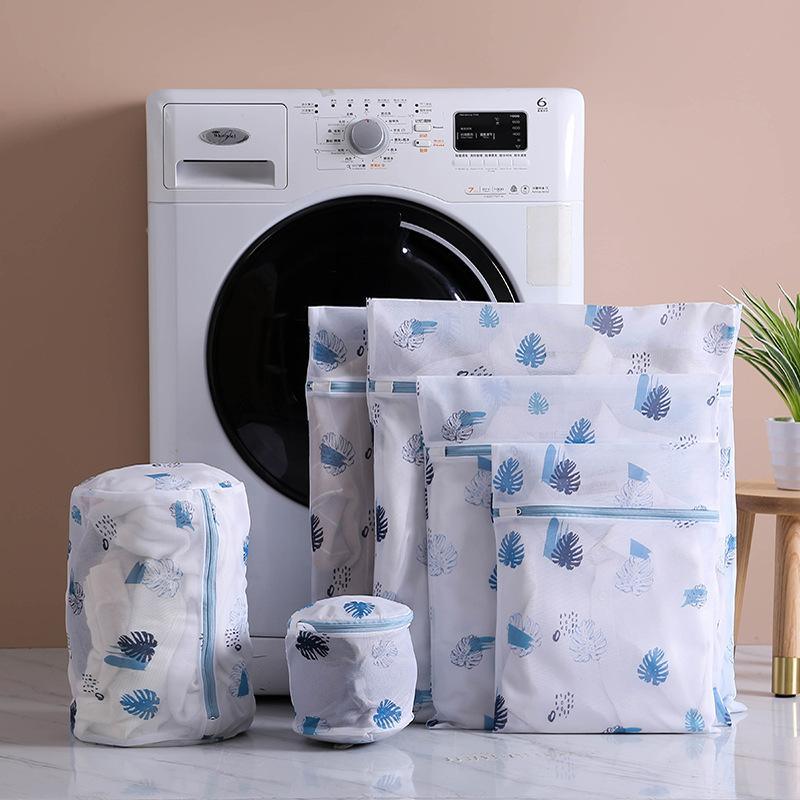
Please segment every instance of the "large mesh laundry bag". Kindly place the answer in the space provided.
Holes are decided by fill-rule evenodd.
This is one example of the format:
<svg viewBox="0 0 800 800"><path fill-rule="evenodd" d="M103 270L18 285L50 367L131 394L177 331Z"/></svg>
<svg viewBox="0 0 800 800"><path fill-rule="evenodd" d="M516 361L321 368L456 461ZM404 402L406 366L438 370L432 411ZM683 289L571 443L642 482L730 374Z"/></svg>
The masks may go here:
<svg viewBox="0 0 800 800"><path fill-rule="evenodd" d="M372 434L366 402L366 310L362 307L310 307L309 314L310 345L306 389L309 435L309 516L311 550L312 596L313 600L344 594L370 594L373 586L374 532Z"/></svg>
<svg viewBox="0 0 800 800"><path fill-rule="evenodd" d="M72 697L71 715L74 735L83 741L114 745L187 744L219 740L247 730L254 716L255 703L247 669L251 655L245 590L250 520L244 485L225 472L202 464L149 464L116 469L91 478L74 489L71 498L66 619L69 647L69 680Z"/></svg>
<svg viewBox="0 0 800 800"><path fill-rule="evenodd" d="M290 619L285 640L292 702L295 710L294 730L301 735L335 743L367 743L388 737L403 729L412 721L417 667L408 628L414 615L408 607L386 599L360 595L347 595L323 599L294 613Z"/></svg>
<svg viewBox="0 0 800 800"><path fill-rule="evenodd" d="M473 302L374 299L368 302L368 400L374 429L376 521L375 592L408 603L417 613L411 630L419 667L419 706L430 699L430 644L426 568L416 557L426 540L424 512L424 456L414 385L418 375L483 375L677 373L712 373L719 379L720 433L718 474L722 483L719 526L725 551L718 575L721 596L716 679L721 696L734 708L735 688L733 666L733 618L735 579L735 508L732 388L734 345L738 334L740 307L713 303L678 303L633 307L544 304L496 304Z"/></svg>
<svg viewBox="0 0 800 800"><path fill-rule="evenodd" d="M716 376L710 375L643 375L604 375L480 377L421 377L418 381L418 402L428 461L427 514L427 560L431 627L431 662L433 698L436 722L463 728L492 728L495 697L493 642L496 614L497 575L495 542L490 511L492 491L491 452L492 442L554 442L583 444L664 442L676 450L689 448L700 442L716 442L717 428ZM482 649L466 660L461 652L465 641L482 642Z"/></svg>
<svg viewBox="0 0 800 800"><path fill-rule="evenodd" d="M493 510L497 550L496 696L493 729L504 732L703 732L718 724L730 724L730 717L714 684L714 652L718 597L716 537L718 447L712 443L701 443L678 450L667 444L600 444L590 447L569 444L493 446Z"/></svg>

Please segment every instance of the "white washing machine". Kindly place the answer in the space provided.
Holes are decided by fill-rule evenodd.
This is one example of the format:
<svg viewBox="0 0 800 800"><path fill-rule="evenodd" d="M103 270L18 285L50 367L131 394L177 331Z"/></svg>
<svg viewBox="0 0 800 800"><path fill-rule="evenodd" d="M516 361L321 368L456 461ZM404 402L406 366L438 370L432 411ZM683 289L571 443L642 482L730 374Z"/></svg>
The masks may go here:
<svg viewBox="0 0 800 800"><path fill-rule="evenodd" d="M360 305L370 296L583 302L583 98L571 89L371 90L164 90L150 96L147 105L149 233L151 457L154 462L201 461L226 469L246 482L252 515L248 592L256 658L251 676L258 693L287 692L283 637L290 612L307 603L310 595L310 555L307 507L307 437L304 387L307 353L307 306L325 304Z"/></svg>

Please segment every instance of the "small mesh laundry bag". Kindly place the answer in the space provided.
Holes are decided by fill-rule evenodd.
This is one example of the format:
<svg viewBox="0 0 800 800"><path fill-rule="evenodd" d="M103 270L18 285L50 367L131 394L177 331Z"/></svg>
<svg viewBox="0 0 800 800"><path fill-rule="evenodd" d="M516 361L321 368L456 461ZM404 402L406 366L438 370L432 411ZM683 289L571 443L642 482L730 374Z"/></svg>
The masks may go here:
<svg viewBox="0 0 800 800"><path fill-rule="evenodd" d="M427 549L418 556L427 561L431 619L431 664L435 722L462 728L492 728L495 697L493 639L496 615L496 551L491 516L491 445L500 442L561 442L584 444L662 442L679 451L702 442L715 442L717 425L716 377L712 375L610 375L479 377L420 377L418 401L428 461L427 509ZM482 648L467 660L460 656L464 641L482 642Z"/></svg>
<svg viewBox="0 0 800 800"><path fill-rule="evenodd" d="M286 652L289 669L290 691L295 713L294 730L301 735L338 743L367 743L390 736L407 726L413 719L413 704L416 681L416 664L409 629L413 614L407 606L388 600L369 596L352 595L320 600L294 613L290 619L286 639Z"/></svg>
<svg viewBox="0 0 800 800"><path fill-rule="evenodd" d="M496 696L493 729L506 732L701 732L716 724L729 724L730 717L714 685L714 656L717 603L718 448L715 443L702 443L677 451L668 444L599 444L590 447L570 444L493 445L493 510L497 552Z"/></svg>
<svg viewBox="0 0 800 800"><path fill-rule="evenodd" d="M733 662L733 620L736 546L732 393L733 358L740 317L738 306L709 303L678 303L633 307L586 305L524 304L374 299L367 304L367 323L370 348L368 359L368 401L374 429L374 483L376 507L375 593L409 604L416 613L412 634L419 665L418 721L432 714L430 676L430 641L426 568L416 557L426 542L424 507L425 464L415 386L417 375L543 375L658 373L712 373L718 378L719 428L718 474L721 485L719 533L724 565L718 572L721 598L715 673L719 693L736 710Z"/></svg>
<svg viewBox="0 0 800 800"><path fill-rule="evenodd" d="M310 533L312 556L312 599L348 594L371 594L373 586L374 534L372 435L366 402L366 308L334 307L310 307L309 312L310 346L306 390L309 431L309 479Z"/></svg>
<svg viewBox="0 0 800 800"><path fill-rule="evenodd" d="M148 464L115 469L87 480L73 490L71 498L66 619L69 648L69 680L72 696L71 716L74 736L88 742L117 745L186 744L220 740L247 730L254 716L255 703L247 669L251 655L245 589L250 519L244 485L223 471L201 464Z"/></svg>

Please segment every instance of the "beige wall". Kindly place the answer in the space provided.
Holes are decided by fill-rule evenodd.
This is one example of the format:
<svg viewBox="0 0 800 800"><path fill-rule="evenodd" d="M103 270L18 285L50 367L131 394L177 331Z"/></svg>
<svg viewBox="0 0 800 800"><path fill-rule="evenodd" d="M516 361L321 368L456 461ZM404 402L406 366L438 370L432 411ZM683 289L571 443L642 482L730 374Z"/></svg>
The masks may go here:
<svg viewBox="0 0 800 800"><path fill-rule="evenodd" d="M61 645L64 640L62 616L68 490L83 477L110 467L147 459L147 365L144 98L161 87L446 86L575 86L584 93L587 107L586 213L586 300L621 304L724 298L720 285L771 293L776 280L798 291L800 116L797 94L800 5L792 2L575 2L482 2L447 0L429 3L230 2L29 2L0 2L0 397L1 441L0 645ZM739 365L736 376L737 466L741 479L769 474L763 418L782 408L750 368ZM745 608L743 642L770 641L772 536L767 522L757 529Z"/></svg>

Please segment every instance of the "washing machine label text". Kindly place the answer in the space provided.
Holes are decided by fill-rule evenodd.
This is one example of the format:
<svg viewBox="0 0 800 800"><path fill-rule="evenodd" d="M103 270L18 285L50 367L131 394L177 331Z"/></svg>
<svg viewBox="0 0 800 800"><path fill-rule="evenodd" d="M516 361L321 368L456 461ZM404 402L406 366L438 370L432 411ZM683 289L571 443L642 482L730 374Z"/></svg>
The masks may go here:
<svg viewBox="0 0 800 800"><path fill-rule="evenodd" d="M250 138L250 133L240 128L228 127L223 127L219 128L213 128L202 131L199 135L200 139L208 144L225 146L241 144Z"/></svg>

